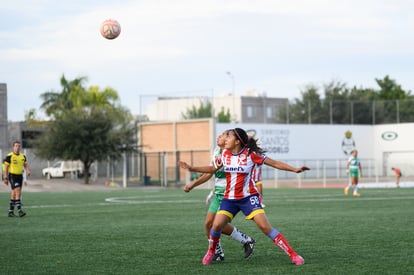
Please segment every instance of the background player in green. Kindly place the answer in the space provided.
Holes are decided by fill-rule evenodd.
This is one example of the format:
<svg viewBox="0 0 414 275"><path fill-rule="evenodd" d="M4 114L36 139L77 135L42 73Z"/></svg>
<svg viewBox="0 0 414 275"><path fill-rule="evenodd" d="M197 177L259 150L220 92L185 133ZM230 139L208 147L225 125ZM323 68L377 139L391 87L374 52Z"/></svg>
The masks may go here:
<svg viewBox="0 0 414 275"><path fill-rule="evenodd" d="M26 170L26 176L30 176L30 169L25 155L20 153L21 145L19 141L15 141L13 145L13 152L9 153L4 160L3 182L7 185L10 181L11 191L11 195L10 206L8 216L13 217L15 216L14 212L14 208L17 207L19 216L22 217L26 215L21 206L21 192L23 184L23 171Z"/></svg>
<svg viewBox="0 0 414 275"><path fill-rule="evenodd" d="M345 186L344 193L346 195L348 195L348 192L351 187L353 188L353 196L358 197L360 196L360 193L358 193L358 183L359 179L362 175L362 169L360 161L358 157L358 153L357 149L352 151L352 156L348 159L347 166L347 174L348 172L351 179L351 180L348 184L346 188Z"/></svg>

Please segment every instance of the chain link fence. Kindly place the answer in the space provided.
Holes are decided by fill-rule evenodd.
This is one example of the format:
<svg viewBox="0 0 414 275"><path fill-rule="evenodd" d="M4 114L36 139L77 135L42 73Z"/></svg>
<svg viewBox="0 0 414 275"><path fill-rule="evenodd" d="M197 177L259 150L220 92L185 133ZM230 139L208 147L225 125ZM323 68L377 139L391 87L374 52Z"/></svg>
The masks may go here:
<svg viewBox="0 0 414 275"><path fill-rule="evenodd" d="M305 101L303 103L293 102L289 102L284 106L279 109L278 116L278 123L294 124L298 123L303 124L363 124L370 125L396 123L414 122L414 99L406 99L402 100L362 100L342 101L338 100L330 101L329 100Z"/></svg>

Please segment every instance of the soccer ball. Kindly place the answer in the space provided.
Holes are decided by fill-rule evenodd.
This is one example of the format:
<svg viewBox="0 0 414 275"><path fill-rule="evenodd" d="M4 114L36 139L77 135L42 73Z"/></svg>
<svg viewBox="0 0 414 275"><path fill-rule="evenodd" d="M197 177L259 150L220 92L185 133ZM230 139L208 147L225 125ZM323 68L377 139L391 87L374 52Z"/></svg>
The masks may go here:
<svg viewBox="0 0 414 275"><path fill-rule="evenodd" d="M103 37L111 40L116 38L120 35L121 29L121 27L117 20L112 19L108 19L101 23L100 32Z"/></svg>

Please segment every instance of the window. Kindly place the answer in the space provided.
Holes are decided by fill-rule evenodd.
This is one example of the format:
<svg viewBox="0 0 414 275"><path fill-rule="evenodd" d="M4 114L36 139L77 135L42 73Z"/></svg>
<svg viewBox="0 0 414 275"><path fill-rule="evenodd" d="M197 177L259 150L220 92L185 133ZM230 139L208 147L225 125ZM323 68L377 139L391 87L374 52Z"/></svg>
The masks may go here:
<svg viewBox="0 0 414 275"><path fill-rule="evenodd" d="M254 110L253 106L247 106L247 111L246 109L247 113L247 117L249 118L252 118L254 115Z"/></svg>
<svg viewBox="0 0 414 275"><path fill-rule="evenodd" d="M272 107L267 107L266 110L266 117L269 118L273 118L273 111Z"/></svg>

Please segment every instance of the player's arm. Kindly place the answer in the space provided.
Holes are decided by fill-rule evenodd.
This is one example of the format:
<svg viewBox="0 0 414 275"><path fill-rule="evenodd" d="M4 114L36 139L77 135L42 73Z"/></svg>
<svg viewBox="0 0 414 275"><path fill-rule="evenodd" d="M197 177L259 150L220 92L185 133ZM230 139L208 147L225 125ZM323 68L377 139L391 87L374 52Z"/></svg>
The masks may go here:
<svg viewBox="0 0 414 275"><path fill-rule="evenodd" d="M191 172L195 172L204 173L214 174L221 166L218 167L214 166L205 166L195 167L190 165L183 161L178 161L178 164L180 168L185 169Z"/></svg>
<svg viewBox="0 0 414 275"><path fill-rule="evenodd" d="M25 162L24 167L26 172L26 176L29 177L31 174L30 168L28 164L26 163Z"/></svg>
<svg viewBox="0 0 414 275"><path fill-rule="evenodd" d="M267 157L264 162L264 164L280 170L290 171L291 172L300 173L307 170L310 170L310 168L306 166L304 166L296 168L289 165L283 162L272 159L268 157Z"/></svg>
<svg viewBox="0 0 414 275"><path fill-rule="evenodd" d="M213 175L213 174L206 173L202 175L201 175L198 179L191 183L185 185L184 187L184 191L187 192L191 191L194 188L204 183L210 179Z"/></svg>
<svg viewBox="0 0 414 275"><path fill-rule="evenodd" d="M361 178L362 176L362 168L361 163L359 163L359 168L360 174L359 174Z"/></svg>
<svg viewBox="0 0 414 275"><path fill-rule="evenodd" d="M9 164L8 162L4 162L4 172L3 170L4 174L3 179L5 185L8 185L8 181L9 169Z"/></svg>

